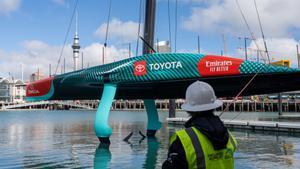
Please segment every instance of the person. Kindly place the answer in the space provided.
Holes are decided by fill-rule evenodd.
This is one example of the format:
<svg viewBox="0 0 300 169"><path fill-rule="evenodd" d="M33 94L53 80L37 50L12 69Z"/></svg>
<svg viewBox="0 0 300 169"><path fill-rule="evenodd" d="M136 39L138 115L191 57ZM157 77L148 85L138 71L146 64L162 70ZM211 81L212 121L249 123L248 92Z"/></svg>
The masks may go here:
<svg viewBox="0 0 300 169"><path fill-rule="evenodd" d="M163 163L162 168L166 169L171 168L173 169L178 168L182 169L187 168L192 169L196 168L200 169L204 168L209 169L213 168L218 169L229 169L234 168L234 159L233 155L236 149L236 141L233 135L226 128L218 116L214 115L214 110L223 104L221 100L216 99L216 97L213 88L208 84L204 82L196 81L187 88L186 95L186 102L180 107L192 117L185 123L185 129L177 131L175 133L170 139L169 151L167 160Z"/></svg>

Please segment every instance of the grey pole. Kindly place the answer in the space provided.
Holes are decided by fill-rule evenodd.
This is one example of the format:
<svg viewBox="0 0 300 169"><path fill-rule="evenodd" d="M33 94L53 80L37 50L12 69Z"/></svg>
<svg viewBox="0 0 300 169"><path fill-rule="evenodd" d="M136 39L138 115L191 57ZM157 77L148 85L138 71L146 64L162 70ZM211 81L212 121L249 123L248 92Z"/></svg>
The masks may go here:
<svg viewBox="0 0 300 169"><path fill-rule="evenodd" d="M223 52L222 57L224 53L225 56L226 54L227 56L227 44L225 35L223 32L222 36L223 44Z"/></svg>
<svg viewBox="0 0 300 169"><path fill-rule="evenodd" d="M102 52L102 64L104 64L105 60L105 50L104 52L105 48L103 45Z"/></svg>
<svg viewBox="0 0 300 169"><path fill-rule="evenodd" d="M249 38L245 37L244 39L244 43L245 53L245 59L248 60L247 51L247 39Z"/></svg>
<svg viewBox="0 0 300 169"><path fill-rule="evenodd" d="M131 56L131 43L129 43L128 48L128 53L129 57L128 55L129 59Z"/></svg>
<svg viewBox="0 0 300 169"><path fill-rule="evenodd" d="M257 48L257 62L259 62L259 50Z"/></svg>
<svg viewBox="0 0 300 169"><path fill-rule="evenodd" d="M299 45L297 43L296 48L297 52L296 50L297 54L298 66L298 68L300 68L300 60L299 56L300 58L299 49Z"/></svg>
<svg viewBox="0 0 300 169"><path fill-rule="evenodd" d="M278 93L278 111L280 117L282 114L282 97L281 93Z"/></svg>
<svg viewBox="0 0 300 169"><path fill-rule="evenodd" d="M51 64L49 64L49 77L51 77Z"/></svg>
<svg viewBox="0 0 300 169"><path fill-rule="evenodd" d="M156 44L156 50L158 54L159 52L159 39L157 37L156 42L157 46Z"/></svg>
<svg viewBox="0 0 300 169"><path fill-rule="evenodd" d="M198 52L200 55L200 36L198 34L197 42L198 46L197 44L198 48Z"/></svg>
<svg viewBox="0 0 300 169"><path fill-rule="evenodd" d="M175 99L170 99L169 102L169 118L172 118L176 117L176 104Z"/></svg>
<svg viewBox="0 0 300 169"><path fill-rule="evenodd" d="M82 65L82 70L84 68L84 64L83 61L84 63L83 56L83 51L82 54L82 59L81 57L82 61L81 59Z"/></svg>
<svg viewBox="0 0 300 169"><path fill-rule="evenodd" d="M63 64L64 71L62 72L66 73L66 66L65 57L64 59L64 64L63 62L64 66Z"/></svg>

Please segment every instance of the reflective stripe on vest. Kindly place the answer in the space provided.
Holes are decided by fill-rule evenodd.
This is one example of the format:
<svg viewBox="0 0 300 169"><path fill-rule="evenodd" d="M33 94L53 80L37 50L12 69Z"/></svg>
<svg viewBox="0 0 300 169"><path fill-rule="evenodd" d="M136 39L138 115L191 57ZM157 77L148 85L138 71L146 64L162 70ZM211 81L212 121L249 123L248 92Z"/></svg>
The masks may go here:
<svg viewBox="0 0 300 169"><path fill-rule="evenodd" d="M176 140L177 136L176 134L173 134L171 138L170 137L169 146L171 146L172 145L175 140Z"/></svg>
<svg viewBox="0 0 300 169"><path fill-rule="evenodd" d="M200 169L205 169L205 159L201 144L199 140L197 135L196 134L193 130L192 128L187 128L186 131L191 139L195 152L197 161L197 168Z"/></svg>
<svg viewBox="0 0 300 169"><path fill-rule="evenodd" d="M236 148L236 141L234 137L229 132L229 137L226 148L221 150L214 150L213 146L206 136L201 133L198 129L193 127L182 130L176 131L175 137L178 136L182 144L185 151L186 158L189 168L203 168L212 169L210 168L217 169L229 169L234 168L234 164L233 153Z"/></svg>

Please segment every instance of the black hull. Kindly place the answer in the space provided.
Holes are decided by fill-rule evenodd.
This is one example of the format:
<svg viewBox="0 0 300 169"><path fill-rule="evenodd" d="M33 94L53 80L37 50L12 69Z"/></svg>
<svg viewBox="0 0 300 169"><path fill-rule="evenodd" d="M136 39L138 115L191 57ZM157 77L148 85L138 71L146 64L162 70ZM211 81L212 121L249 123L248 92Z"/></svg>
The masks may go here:
<svg viewBox="0 0 300 169"><path fill-rule="evenodd" d="M140 83L122 84L118 85L117 93L115 98L118 99L174 99L185 98L185 92L187 87L196 80L204 81L212 85L215 90L216 95L219 97L232 97L236 96L254 75L248 75L226 76L220 77L213 77L194 79L188 79L177 81L159 81L148 83ZM267 94L291 91L300 90L300 72L294 73L281 73L261 74L257 75L247 88L242 92L241 96L246 96L258 94ZM67 89L62 86L55 87L55 93L50 100L75 100L96 99L100 99L103 91L103 84L77 84L75 85L69 85Z"/></svg>

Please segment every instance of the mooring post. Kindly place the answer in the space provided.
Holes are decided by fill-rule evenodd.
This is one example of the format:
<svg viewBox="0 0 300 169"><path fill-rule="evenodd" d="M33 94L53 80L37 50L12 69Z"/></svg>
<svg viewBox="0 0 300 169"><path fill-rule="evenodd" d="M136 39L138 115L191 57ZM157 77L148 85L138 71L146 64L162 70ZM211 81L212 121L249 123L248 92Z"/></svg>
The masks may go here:
<svg viewBox="0 0 300 169"><path fill-rule="evenodd" d="M280 117L282 114L282 97L281 93L278 93L278 111Z"/></svg>
<svg viewBox="0 0 300 169"><path fill-rule="evenodd" d="M176 117L176 104L175 99L170 99L169 102L169 118L172 118Z"/></svg>

